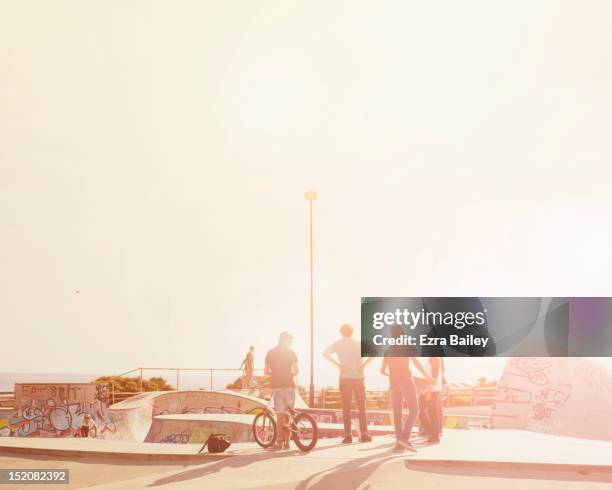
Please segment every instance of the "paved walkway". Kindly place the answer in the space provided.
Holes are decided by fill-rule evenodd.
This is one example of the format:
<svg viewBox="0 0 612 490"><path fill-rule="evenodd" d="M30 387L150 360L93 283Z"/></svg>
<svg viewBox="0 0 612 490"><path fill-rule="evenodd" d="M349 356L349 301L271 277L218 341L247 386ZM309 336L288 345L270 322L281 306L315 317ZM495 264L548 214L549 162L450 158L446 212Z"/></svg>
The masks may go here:
<svg viewBox="0 0 612 490"><path fill-rule="evenodd" d="M420 446L417 454L409 453L405 456L411 460L425 461L544 464L606 467L612 471L612 442L553 436L518 430L446 430L440 445L427 445L415 439ZM206 452L197 455L201 445L185 444L136 443L95 439L61 438L11 438L0 438L0 454L24 454L70 456L77 454L81 457L108 457L121 456L134 460L141 456L144 461L149 455L158 462L179 460L201 462L203 458L220 459L274 452L269 450L265 451L254 443L234 443L227 452L219 455L212 455ZM358 457L364 452L385 452L394 440L389 436L381 436L366 444L340 445L338 439L321 439L313 452L302 456L309 458L323 458L350 459Z"/></svg>
<svg viewBox="0 0 612 490"><path fill-rule="evenodd" d="M206 455L195 455L200 446L134 443L70 439L30 439L0 438L0 466L24 468L65 467L72 469L72 483L69 488L97 485L101 488L119 489L164 486L171 488L267 488L332 489L337 490L368 485L372 488L392 488L414 484L413 488L431 487L434 483L454 488L478 489L483 488L553 488L557 489L572 488L610 487L612 483L612 443L551 436L520 431L475 430L448 430L439 445L428 446L420 445L418 453L395 454L391 450L394 441L390 436L379 437L366 444L340 445L338 439L322 439L312 453L303 454L296 450L278 452L262 450L251 443L237 444L221 459ZM158 455L159 460L142 459L141 455ZM47 450L45 455L40 455L39 450ZM27 454L26 447L34 453Z"/></svg>

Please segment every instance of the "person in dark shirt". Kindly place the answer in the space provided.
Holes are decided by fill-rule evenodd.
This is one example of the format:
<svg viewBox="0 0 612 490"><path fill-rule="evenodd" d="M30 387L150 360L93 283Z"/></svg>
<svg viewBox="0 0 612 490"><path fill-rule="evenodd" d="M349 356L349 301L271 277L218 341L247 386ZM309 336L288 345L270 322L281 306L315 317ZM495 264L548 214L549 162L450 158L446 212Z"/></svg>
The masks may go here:
<svg viewBox="0 0 612 490"><path fill-rule="evenodd" d="M294 379L298 372L298 361L297 357L291 348L293 337L287 331L280 334L278 345L267 353L265 360L265 374L270 376L272 393L274 404L274 408L278 416L279 437L277 440L277 448L289 449L288 412L294 408L295 402L295 395L296 385Z"/></svg>
<svg viewBox="0 0 612 490"><path fill-rule="evenodd" d="M416 390L410 368L411 362L420 371L425 379L432 383L432 378L415 356L417 350L411 346L389 346L386 351L381 368L381 373L389 377L389 385L394 417L394 422L396 437L396 445L393 450L400 452L407 449L416 453L416 448L411 444L410 439L412 428L419 413ZM401 338L404 333L400 325L392 325L391 330L391 336L397 339ZM405 401L408 407L408 416L404 422L403 418L403 405Z"/></svg>
<svg viewBox="0 0 612 490"><path fill-rule="evenodd" d="M76 432L75 437L88 438L93 431L93 437L97 437L97 427L95 422L89 414L85 414L83 418L83 422Z"/></svg>
<svg viewBox="0 0 612 490"><path fill-rule="evenodd" d="M246 355L240 367L243 371L243 388L251 388L253 376L254 366L254 346L250 346L249 350Z"/></svg>

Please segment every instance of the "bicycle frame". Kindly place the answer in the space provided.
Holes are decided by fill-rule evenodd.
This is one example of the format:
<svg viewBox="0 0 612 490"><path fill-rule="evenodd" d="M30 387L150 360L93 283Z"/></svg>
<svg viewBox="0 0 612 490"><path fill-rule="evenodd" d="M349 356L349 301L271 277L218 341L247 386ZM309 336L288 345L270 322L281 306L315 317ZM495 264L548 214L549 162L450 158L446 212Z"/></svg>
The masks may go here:
<svg viewBox="0 0 612 490"><path fill-rule="evenodd" d="M278 415L273 407L273 398L271 397L267 400L267 404L264 410L267 411L274 417L275 421L278 421ZM290 426L295 423L295 415L300 412L294 408L290 408L287 413L289 417L288 425Z"/></svg>

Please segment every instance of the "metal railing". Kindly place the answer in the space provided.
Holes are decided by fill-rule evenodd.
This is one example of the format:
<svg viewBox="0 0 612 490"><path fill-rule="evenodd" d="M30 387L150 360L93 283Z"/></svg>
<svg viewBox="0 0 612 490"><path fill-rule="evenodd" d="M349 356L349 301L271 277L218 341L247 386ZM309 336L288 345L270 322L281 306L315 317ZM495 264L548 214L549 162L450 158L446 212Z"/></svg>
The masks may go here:
<svg viewBox="0 0 612 490"><path fill-rule="evenodd" d="M201 373L203 383L196 389L205 389L210 390L221 389L225 389L227 383L221 385L219 379L219 375L228 374L235 374L231 382L240 377L243 370L238 368L186 368L140 367L129 370L118 375L107 376L112 380L109 381L110 389L110 402L112 404L145 391L144 386L147 373L155 372L164 373L172 373L172 379L166 381L169 383L175 382L174 390L180 390L181 382L181 374L192 373ZM138 390L129 392L119 391L112 378L119 378L120 377L133 377L138 378ZM0 394L0 408L12 408L14 405L14 391L2 391ZM263 374L263 369L255 369L253 374ZM222 376L227 381L227 376Z"/></svg>
<svg viewBox="0 0 612 490"><path fill-rule="evenodd" d="M195 373L193 372L207 373L207 377L209 378L209 384L208 389L212 391L214 389L214 379L215 373L227 372L242 373L243 369L233 368L171 368L149 367L139 367L115 376L116 377L124 377L133 373L139 373L140 387L142 392L144 380L144 375L145 371L169 372L168 371L175 373L175 378L176 382L174 387L177 392L180 388L180 376L181 372L185 373L186 372ZM255 369L254 373L258 372L263 373L263 369Z"/></svg>
<svg viewBox="0 0 612 490"><path fill-rule="evenodd" d="M138 367L110 378L129 377L138 378L138 391L127 392L118 390L116 384L110 379L110 403L113 404L144 392L145 375L153 371L160 372L172 372L175 383L174 389L178 391L181 385L181 374L190 373L202 373L204 379L209 381L195 389L204 389L208 390L225 389L228 383L220 384L219 380L215 381L217 375L232 373L236 375L232 381L240 377L242 370L235 368L174 368ZM496 386L469 386L459 387L446 385L443 397L444 405L448 407L492 405L495 398ZM320 408L326 408L335 409L341 407L339 390L332 388L315 391L315 407ZM368 409L379 409L388 408L389 404L388 390L382 390L376 391L370 390L366 392ZM14 392L10 391L0 392L0 408L9 408L14 406ZM262 374L264 369L255 369L256 373Z"/></svg>
<svg viewBox="0 0 612 490"><path fill-rule="evenodd" d="M496 390L496 386L488 387L477 386L469 387L453 387L448 385L444 387L442 398L444 406L449 407L475 406L492 405L495 398ZM317 408L324 408L339 409L341 406L340 394L338 389L332 388L328 388L316 392L316 397L315 401ZM371 410L382 409L388 409L390 401L388 390L367 390L366 394L367 408Z"/></svg>
<svg viewBox="0 0 612 490"><path fill-rule="evenodd" d="M171 372L175 381L174 390L179 392L181 384L181 374L189 373L191 374L198 373L202 373L203 377L208 380L208 387L205 382L203 387L202 385L197 389L206 389L212 391L216 389L225 389L226 387L215 383L215 376L224 373L232 373L236 374L236 378L240 377L244 370L237 368L181 368L159 367L139 367L112 377L131 377L128 375L137 375L133 377L139 378L139 391L127 393L117 391L115 384L111 379L111 403L115 403L129 397L125 395L132 396L144 392L145 373L150 372ZM263 373L264 369L254 369L254 373Z"/></svg>

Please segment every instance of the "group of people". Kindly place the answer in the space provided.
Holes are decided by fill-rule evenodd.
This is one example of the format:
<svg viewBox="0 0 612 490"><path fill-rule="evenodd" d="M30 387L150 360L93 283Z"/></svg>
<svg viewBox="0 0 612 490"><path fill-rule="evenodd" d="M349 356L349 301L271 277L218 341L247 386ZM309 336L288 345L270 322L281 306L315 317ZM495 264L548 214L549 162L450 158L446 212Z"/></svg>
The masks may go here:
<svg viewBox="0 0 612 490"><path fill-rule="evenodd" d="M428 443L439 443L442 429L442 389L446 382L443 358L430 357L423 361L416 357L414 347L390 346L385 353L380 372L389 378L389 386L396 440L394 451L417 451L411 441L413 426L419 416L420 436L426 437ZM353 396L356 402L359 421L359 442L368 442L372 440L367 424L365 378L365 368L373 361L374 357L362 358L360 341L353 339L353 326L345 324L340 327L340 339L328 347L323 353L324 358L335 365L339 371L339 388L343 413L344 436L341 443L348 444L353 442L351 420ZM281 433L276 443L278 449L289 448L288 412L293 409L295 402L295 378L299 372L297 357L291 348L293 339L290 333L284 332L280 335L278 345L267 353L265 360L265 374L270 376L273 401ZM251 346L241 366L244 370L244 384L250 388L253 379L254 347ZM403 335L401 326L394 325L390 333L395 337ZM422 377L412 377L412 366L419 371Z"/></svg>
<svg viewBox="0 0 612 490"><path fill-rule="evenodd" d="M446 380L443 359L439 357L430 357L422 363L415 355L414 347L398 346L390 346L385 353L380 372L389 378L389 386L396 440L395 451L417 451L411 442L412 428L420 415L420 435L427 437L428 443L438 443L442 428L442 407L441 392ZM343 443L352 443L351 410L353 394L356 401L359 420L361 442L372 441L367 425L364 373L366 367L374 358L361 358L361 344L353 338L353 328L346 323L340 327L341 338L326 349L323 354L325 358L338 367L340 379L339 388L343 410L344 432ZM391 336L398 337L404 334L400 325L393 325L391 332ZM422 378L413 378L411 365L421 373ZM404 418L404 405L408 411Z"/></svg>

